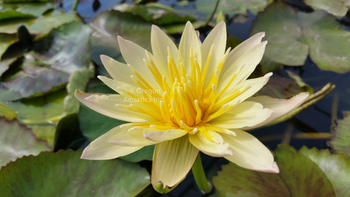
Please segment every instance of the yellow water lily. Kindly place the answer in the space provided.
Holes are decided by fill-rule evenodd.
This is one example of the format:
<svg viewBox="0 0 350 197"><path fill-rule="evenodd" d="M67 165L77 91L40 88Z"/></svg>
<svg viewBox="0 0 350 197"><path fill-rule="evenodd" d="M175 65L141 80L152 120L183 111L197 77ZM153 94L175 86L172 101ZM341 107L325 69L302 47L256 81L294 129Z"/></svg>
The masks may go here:
<svg viewBox="0 0 350 197"><path fill-rule="evenodd" d="M225 50L227 37L225 23L221 22L212 30L202 44L190 21L186 25L178 48L174 43L165 33L156 26L152 25L151 39L152 53L135 44L120 37L118 39L120 49L126 64L118 62L102 54L101 59L107 71L113 79L102 76L97 77L108 86L120 94L93 94L76 91L75 96L84 104L93 110L109 117L129 122L112 129L92 142L84 149L82 159L99 160L114 159L134 152L145 146L156 144L153 157L153 165L151 179L153 186L161 185L163 189L174 187L188 174L196 159L199 151L214 157L223 157L241 167L258 171L278 173L279 169L270 151L256 138L243 130L255 128L266 124L282 116L297 107L308 97L308 93L302 93L289 99L276 99L266 96L251 97L266 84L272 73L259 78L248 79L262 58L267 42L261 42L265 33L259 33L253 36L235 48Z"/></svg>

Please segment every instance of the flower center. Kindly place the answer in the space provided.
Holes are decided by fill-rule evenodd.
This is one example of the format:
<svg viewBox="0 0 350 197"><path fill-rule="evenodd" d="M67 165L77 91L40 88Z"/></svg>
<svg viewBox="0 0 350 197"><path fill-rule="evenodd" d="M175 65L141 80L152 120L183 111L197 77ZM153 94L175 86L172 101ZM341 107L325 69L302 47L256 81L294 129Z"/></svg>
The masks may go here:
<svg viewBox="0 0 350 197"><path fill-rule="evenodd" d="M148 100L143 99L142 105L136 105L132 104L128 106L130 110L150 115L160 121L191 132L195 132L202 129L202 125L215 118L232 109L238 102L234 104L226 104L230 101L240 95L247 90L250 86L244 86L229 95L224 93L235 79L240 69L234 74L228 83L218 93L217 86L222 69L230 49L228 49L216 68L215 72L212 77L209 83L205 83L210 62L213 51L214 45L211 48L203 69L199 64L193 54L193 50L191 47L189 56L190 64L186 65L182 62L176 64L168 47L168 70L170 79L167 79L165 75L161 75L157 67L150 57L148 52L146 51L147 60L144 59L144 63L152 74L162 91L157 91L149 85L133 67L128 64L129 68L135 73L131 77L140 87L144 91L141 91L142 96ZM138 95L128 92L128 96L139 97ZM188 68L186 73L186 67Z"/></svg>

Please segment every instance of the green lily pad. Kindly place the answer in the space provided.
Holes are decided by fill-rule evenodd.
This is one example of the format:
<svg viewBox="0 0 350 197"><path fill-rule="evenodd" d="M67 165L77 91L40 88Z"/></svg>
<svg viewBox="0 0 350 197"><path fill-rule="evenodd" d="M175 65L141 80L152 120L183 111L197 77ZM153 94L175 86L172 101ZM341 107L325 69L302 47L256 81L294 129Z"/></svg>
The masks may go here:
<svg viewBox="0 0 350 197"><path fill-rule="evenodd" d="M17 113L5 105L1 103L0 104L0 117L4 117L8 120L10 121L17 117Z"/></svg>
<svg viewBox="0 0 350 197"><path fill-rule="evenodd" d="M222 171L218 172L218 176L213 178L213 183L217 190L214 196L274 196L278 197L283 196L335 196L335 193L333 189L335 182L331 183L326 174L329 172L322 168L316 163L308 157L289 146L281 145L275 151L276 158L275 159L280 169L280 174L275 174L259 172L243 169L232 163L222 166ZM337 163L330 167L334 168L334 170L338 168ZM348 168L345 165L344 168Z"/></svg>
<svg viewBox="0 0 350 197"><path fill-rule="evenodd" d="M51 151L52 149L48 145L46 141L37 139L31 130L25 126L20 124L17 120L9 121L4 118L0 118L0 126L1 130L0 135L0 147L2 151L0 153L0 168L5 165L11 161L15 161L17 158L21 158L23 156L33 155L37 155L43 151Z"/></svg>
<svg viewBox="0 0 350 197"><path fill-rule="evenodd" d="M344 155L348 158L350 158L350 112L348 111L343 112L343 118L342 120L337 120L337 125L334 129L333 136L331 140L331 141L328 142L328 145L332 147L335 152L340 153L344 153Z"/></svg>
<svg viewBox="0 0 350 197"><path fill-rule="evenodd" d="M116 196L131 197L135 196L150 184L150 176L146 170L135 164L119 160L97 161L91 161L79 159L83 151L60 151L56 153L48 152L44 152L35 157L33 156L24 157L3 167L0 173L0 189L3 196L50 196L54 197L67 196Z"/></svg>
<svg viewBox="0 0 350 197"><path fill-rule="evenodd" d="M80 130L82 131L83 135L87 137L91 142L97 138L107 132L111 129L119 125L126 123L126 122L108 117L100 114L96 112L81 104L78 116L80 124ZM152 160L153 156L154 145L150 146L147 146L129 155L120 158L127 161L134 162L138 162L144 160ZM115 94L115 92L108 87L104 85L100 85L90 89L88 92L92 93L96 93Z"/></svg>
<svg viewBox="0 0 350 197"><path fill-rule="evenodd" d="M297 12L290 6L281 2L275 2L263 12L259 14L253 24L251 35L262 31L266 31L266 38L269 42L266 48L265 57L273 62L293 66L303 65L309 51L311 60L322 70L329 70L339 73L343 73L350 70L350 66L348 63L350 59L350 55L348 52L350 49L350 32L341 29L335 17L324 11L317 11L310 14Z"/></svg>
<svg viewBox="0 0 350 197"><path fill-rule="evenodd" d="M10 45L18 41L20 39L18 39L16 34L2 34L1 32L0 37L0 60L2 55L3 55ZM1 29L1 24L0 27Z"/></svg>
<svg viewBox="0 0 350 197"><path fill-rule="evenodd" d="M264 10L265 8L272 1L266 0L220 0L217 10L221 10L223 12L227 14L247 14L247 10L248 10L255 15L260 11ZM197 10L204 13L210 14L212 13L214 9L215 1L209 0L197 0L196 3Z"/></svg>
<svg viewBox="0 0 350 197"><path fill-rule="evenodd" d="M32 19L13 19L9 20L1 21L0 28L0 33L15 34L17 31L18 26L22 24L26 26L31 34L43 34L47 33L52 29L57 27L63 24L68 23L74 21L80 21L79 17L74 13L64 12L58 11L54 11L49 13L44 15L44 16Z"/></svg>
<svg viewBox="0 0 350 197"><path fill-rule="evenodd" d="M350 159L346 159L343 154L332 154L327 150L318 150L315 148L309 149L304 146L299 151L300 153L305 155L318 165L320 169L324 172L329 180L332 184L336 196L350 196L349 183L350 185Z"/></svg>
<svg viewBox="0 0 350 197"><path fill-rule="evenodd" d="M101 14L96 18L90 24L94 31L91 37L92 50L91 51L91 59L100 66L98 72L99 74L103 75L108 76L107 72L103 69L102 63L100 59L100 55L104 54L117 60L123 62L117 39L118 35L126 39L134 42L148 50L151 50L150 40L151 26L152 24L146 21L140 17L129 13L123 13L118 11L112 10Z"/></svg>
<svg viewBox="0 0 350 197"><path fill-rule="evenodd" d="M315 10L324 10L333 15L340 17L345 16L348 10L350 5L349 1L345 0L331 0L333 1L325 0L305 0L305 3L312 7Z"/></svg>
<svg viewBox="0 0 350 197"><path fill-rule="evenodd" d="M0 76L2 76L2 75L10 66L11 65L18 59L16 58L12 58L8 59L0 61Z"/></svg>
<svg viewBox="0 0 350 197"><path fill-rule="evenodd" d="M27 3L7 4L2 4L0 8L0 20L14 18L25 18L38 17L40 16L50 9L54 9L54 4L52 3L46 2L48 3Z"/></svg>

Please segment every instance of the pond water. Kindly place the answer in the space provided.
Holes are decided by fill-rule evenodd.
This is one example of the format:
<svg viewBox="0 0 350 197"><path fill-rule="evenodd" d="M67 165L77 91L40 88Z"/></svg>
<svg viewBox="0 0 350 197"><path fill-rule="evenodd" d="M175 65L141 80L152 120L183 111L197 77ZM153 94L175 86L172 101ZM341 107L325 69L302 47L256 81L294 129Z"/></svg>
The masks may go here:
<svg viewBox="0 0 350 197"><path fill-rule="evenodd" d="M259 138L262 142L272 150L276 148L279 143L287 143L298 149L305 145L310 148L315 147L319 149L325 149L329 148L326 143L329 139L329 133L332 127L337 124L333 120L342 118L341 112L350 109L350 73L338 74L333 72L320 70L308 57L303 66L299 67L283 67L286 69L298 73L305 82L313 88L315 92L321 89L326 83L330 82L336 85L336 89L320 101L302 112L290 120L273 126L259 129L252 131L252 134ZM91 0L79 2L77 10L86 23L90 22L94 17L103 12L122 2L132 3L131 1L111 0L100 0L100 5ZM255 18L254 14L249 13L246 23L236 23L232 21L228 22L228 35L236 37L242 40L249 38L249 32L252 22ZM174 190L165 196L187 196L189 197L201 195L195 185L191 172L188 177ZM202 157L209 179L216 174L222 164L229 163L224 159L213 158L203 155ZM191 1L184 7L178 5L175 0L160 0L159 3L172 7L180 11L180 9L190 11L195 9L195 4ZM63 1L63 10L69 10L73 5L72 1ZM144 167L150 168L150 162L140 162ZM274 72L278 75L279 71ZM290 139L288 136L292 136Z"/></svg>

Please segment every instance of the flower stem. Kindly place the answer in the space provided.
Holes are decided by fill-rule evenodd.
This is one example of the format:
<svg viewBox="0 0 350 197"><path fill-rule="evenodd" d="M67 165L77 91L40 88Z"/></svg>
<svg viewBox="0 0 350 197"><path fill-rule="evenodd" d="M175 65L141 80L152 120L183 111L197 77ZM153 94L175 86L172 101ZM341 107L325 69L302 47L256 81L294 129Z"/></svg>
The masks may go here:
<svg viewBox="0 0 350 197"><path fill-rule="evenodd" d="M203 167L200 155L199 153L198 156L192 168L192 172L193 174L198 187L199 187L199 189L206 193L208 193L210 192L212 188L211 184L207 181Z"/></svg>

